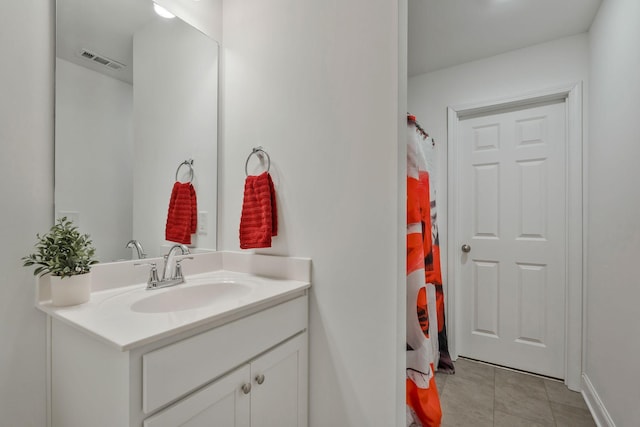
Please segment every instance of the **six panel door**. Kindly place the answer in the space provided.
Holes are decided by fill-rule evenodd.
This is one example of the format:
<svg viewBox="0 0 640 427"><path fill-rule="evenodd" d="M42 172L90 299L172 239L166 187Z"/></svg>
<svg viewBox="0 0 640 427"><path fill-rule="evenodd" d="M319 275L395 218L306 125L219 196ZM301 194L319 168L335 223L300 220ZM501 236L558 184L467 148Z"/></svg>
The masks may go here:
<svg viewBox="0 0 640 427"><path fill-rule="evenodd" d="M524 109L504 111L461 120L458 158L460 186L458 235L459 279L457 283L460 313L458 348L460 355L505 366L564 379L566 259L566 188L565 165L566 154L565 105L563 101Z"/></svg>

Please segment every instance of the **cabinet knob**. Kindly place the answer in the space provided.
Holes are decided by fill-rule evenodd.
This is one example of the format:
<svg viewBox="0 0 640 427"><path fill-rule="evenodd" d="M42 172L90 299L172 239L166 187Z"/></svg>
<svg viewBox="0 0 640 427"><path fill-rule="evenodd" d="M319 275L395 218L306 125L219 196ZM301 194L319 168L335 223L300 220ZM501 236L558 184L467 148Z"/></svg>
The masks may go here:
<svg viewBox="0 0 640 427"><path fill-rule="evenodd" d="M244 394L249 394L251 390L251 384L249 383L245 383L247 384L243 384L241 388Z"/></svg>
<svg viewBox="0 0 640 427"><path fill-rule="evenodd" d="M255 381L260 385L263 384L264 380L265 380L265 376L262 374L260 374L255 377Z"/></svg>
<svg viewBox="0 0 640 427"><path fill-rule="evenodd" d="M462 252L467 253L469 253L471 249L470 245L466 244L463 244L461 248Z"/></svg>

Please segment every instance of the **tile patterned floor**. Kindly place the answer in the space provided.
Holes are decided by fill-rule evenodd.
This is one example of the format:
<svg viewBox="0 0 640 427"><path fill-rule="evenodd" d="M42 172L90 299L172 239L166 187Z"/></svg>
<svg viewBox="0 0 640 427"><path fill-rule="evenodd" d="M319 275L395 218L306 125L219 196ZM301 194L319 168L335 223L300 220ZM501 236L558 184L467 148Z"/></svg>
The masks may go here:
<svg viewBox="0 0 640 427"><path fill-rule="evenodd" d="M568 427L592 427L596 426L580 393L570 391L561 382L499 368L465 359L459 358L455 363L456 373L452 375L436 373L436 381L440 396L443 414L442 427L532 427L545 426Z"/></svg>

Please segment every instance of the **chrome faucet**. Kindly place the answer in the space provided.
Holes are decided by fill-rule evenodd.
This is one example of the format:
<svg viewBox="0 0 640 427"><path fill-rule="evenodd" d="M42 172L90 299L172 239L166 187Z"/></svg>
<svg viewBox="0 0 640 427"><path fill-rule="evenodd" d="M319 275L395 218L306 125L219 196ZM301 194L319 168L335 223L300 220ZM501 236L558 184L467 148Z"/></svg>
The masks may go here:
<svg viewBox="0 0 640 427"><path fill-rule="evenodd" d="M136 266L143 265L150 265L151 267L149 278L147 282L147 290L159 289L176 285L185 282L184 277L182 272L181 261L185 259L193 259L193 257L185 256L190 254L189 250L185 245L177 244L170 248L169 252L164 257L164 267L162 276L159 280L156 262L151 262L135 263ZM175 253L179 251L182 252L178 255Z"/></svg>
<svg viewBox="0 0 640 427"><path fill-rule="evenodd" d="M137 252L138 259L143 259L147 257L147 254L145 253L141 243L137 240L133 239L126 244L126 248L131 248L135 247L135 248Z"/></svg>
<svg viewBox="0 0 640 427"><path fill-rule="evenodd" d="M188 247L182 244L174 244L170 249L167 254L164 258L164 268L162 278L162 280L172 280L177 278L179 272L182 277L180 265L180 260L174 261L177 251L181 251L181 255L186 255L190 254Z"/></svg>

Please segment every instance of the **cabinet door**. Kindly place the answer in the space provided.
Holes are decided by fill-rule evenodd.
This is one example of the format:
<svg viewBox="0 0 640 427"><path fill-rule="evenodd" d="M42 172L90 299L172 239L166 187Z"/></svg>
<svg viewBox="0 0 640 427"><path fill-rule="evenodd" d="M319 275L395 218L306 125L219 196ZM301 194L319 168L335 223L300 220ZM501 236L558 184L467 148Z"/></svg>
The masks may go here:
<svg viewBox="0 0 640 427"><path fill-rule="evenodd" d="M250 394L245 394L242 389L243 385L250 384L250 365L245 365L157 414L144 421L144 427L208 427L212 426L227 427L250 427Z"/></svg>
<svg viewBox="0 0 640 427"><path fill-rule="evenodd" d="M307 333L305 332L277 347L255 360L251 364L252 387L251 392L251 427L307 427L307 373L308 369L307 348Z"/></svg>

